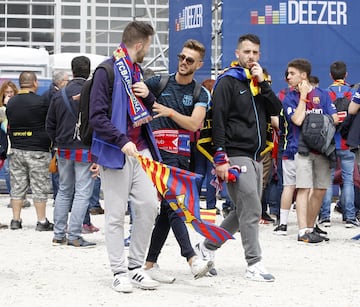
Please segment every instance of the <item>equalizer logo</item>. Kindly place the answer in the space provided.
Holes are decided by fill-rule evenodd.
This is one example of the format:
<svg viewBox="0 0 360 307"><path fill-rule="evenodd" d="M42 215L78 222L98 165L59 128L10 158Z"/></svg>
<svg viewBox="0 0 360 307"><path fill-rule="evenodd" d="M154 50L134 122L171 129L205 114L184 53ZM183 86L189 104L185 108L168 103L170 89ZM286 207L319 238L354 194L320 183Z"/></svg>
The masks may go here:
<svg viewBox="0 0 360 307"><path fill-rule="evenodd" d="M260 15L258 10L252 10L250 13L250 21L252 25L277 24L305 24L332 25L347 25L347 3L344 1L295 1L291 0L287 2L279 2L279 9L274 9L273 5L265 5L265 15Z"/></svg>
<svg viewBox="0 0 360 307"><path fill-rule="evenodd" d="M188 29L200 28L203 27L203 5L201 4L197 4L195 5L187 6L183 8L181 12L179 12L178 16L179 17L175 19L175 29L176 31L180 31Z"/></svg>

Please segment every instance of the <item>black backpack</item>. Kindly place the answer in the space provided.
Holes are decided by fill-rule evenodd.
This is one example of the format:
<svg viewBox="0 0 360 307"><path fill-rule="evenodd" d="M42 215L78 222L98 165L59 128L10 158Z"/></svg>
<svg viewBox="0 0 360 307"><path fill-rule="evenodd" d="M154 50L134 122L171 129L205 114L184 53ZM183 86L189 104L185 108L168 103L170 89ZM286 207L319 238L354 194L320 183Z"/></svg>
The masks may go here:
<svg viewBox="0 0 360 307"><path fill-rule="evenodd" d="M345 91L337 92L333 90L333 87L329 87L330 91L329 93L332 98L336 97L334 101L333 102L336 108L339 119L339 123L336 128L336 131L341 133L339 134L341 134L344 139L346 139L348 132L349 121L351 118L351 116L348 116L348 109L350 102L352 98L352 92L348 91ZM345 137L343 137L344 134ZM350 91L350 86L349 89Z"/></svg>
<svg viewBox="0 0 360 307"><path fill-rule="evenodd" d="M79 130L80 138L84 145L91 146L92 142L92 138L93 130L89 122L89 114L90 94L93 83L93 77L85 82L81 90L81 93L79 107L79 114L77 126ZM114 79L114 74L113 65L106 62L102 62L104 63L99 64L92 75L94 76L96 72L99 68L104 68L107 74L109 82L109 91L110 99L112 98ZM110 103L110 109L109 114L111 117L111 100Z"/></svg>
<svg viewBox="0 0 360 307"><path fill-rule="evenodd" d="M334 123L333 119L330 115L326 115L318 113L310 113L306 115L301 128L301 136L303 140L309 149L315 150L319 152L328 156L335 150L335 145L333 139L336 129L333 123ZM302 154L300 147L300 139L298 152Z"/></svg>

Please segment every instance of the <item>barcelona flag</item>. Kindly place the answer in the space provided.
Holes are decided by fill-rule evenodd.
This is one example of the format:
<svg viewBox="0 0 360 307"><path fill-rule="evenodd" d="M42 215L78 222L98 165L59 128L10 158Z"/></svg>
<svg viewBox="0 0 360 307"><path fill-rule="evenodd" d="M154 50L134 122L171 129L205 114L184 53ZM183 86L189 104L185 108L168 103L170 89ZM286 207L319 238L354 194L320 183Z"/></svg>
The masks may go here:
<svg viewBox="0 0 360 307"><path fill-rule="evenodd" d="M191 224L196 231L211 241L218 244L224 243L228 239L235 239L232 235L224 229L212 223L201 220L200 214L199 195L196 183L197 180L201 179L201 175L194 173L175 167L166 165L143 156L138 155L138 159L142 167L155 185L158 191L171 207L184 222Z"/></svg>

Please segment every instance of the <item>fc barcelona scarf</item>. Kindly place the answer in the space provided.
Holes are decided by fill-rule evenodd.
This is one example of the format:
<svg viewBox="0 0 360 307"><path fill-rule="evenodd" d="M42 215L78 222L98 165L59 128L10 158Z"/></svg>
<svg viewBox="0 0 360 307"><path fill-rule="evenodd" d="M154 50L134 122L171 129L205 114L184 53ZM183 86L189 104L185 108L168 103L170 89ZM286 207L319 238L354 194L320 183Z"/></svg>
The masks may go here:
<svg viewBox="0 0 360 307"><path fill-rule="evenodd" d="M132 62L124 45L120 43L120 45L113 53L115 60L116 71L120 76L123 83L126 91L129 97L128 109L128 113L134 127L138 127L145 123L149 122L152 118L145 106L140 98L136 97L132 90L132 84L141 80L142 76L140 68L138 64Z"/></svg>
<svg viewBox="0 0 360 307"><path fill-rule="evenodd" d="M214 88L215 88L219 80L223 77L227 76L231 76L241 81L249 80L250 84L250 87L252 95L255 96L259 94L259 88L257 79L251 75L250 70L246 68L240 67L236 61L235 61L231 63L230 67L226 68L223 72L217 79L215 85L214 83Z"/></svg>

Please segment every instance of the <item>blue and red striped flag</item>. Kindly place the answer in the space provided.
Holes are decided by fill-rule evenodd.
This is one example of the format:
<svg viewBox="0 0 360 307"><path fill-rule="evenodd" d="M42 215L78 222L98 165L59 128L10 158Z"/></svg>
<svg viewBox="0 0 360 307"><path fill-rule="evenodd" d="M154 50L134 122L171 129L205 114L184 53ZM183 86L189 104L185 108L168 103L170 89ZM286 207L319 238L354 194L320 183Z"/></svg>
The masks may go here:
<svg viewBox="0 0 360 307"><path fill-rule="evenodd" d="M200 175L175 167L166 165L143 156L138 155L138 159L142 167L155 185L158 191L171 207L184 222L190 223L196 231L214 243L222 243L229 239L234 239L234 237L226 230L212 223L201 220L200 214L199 195L196 183L196 180L202 179Z"/></svg>

